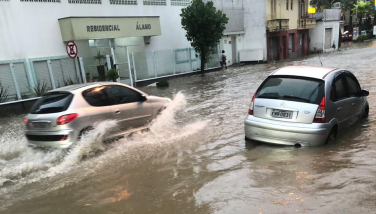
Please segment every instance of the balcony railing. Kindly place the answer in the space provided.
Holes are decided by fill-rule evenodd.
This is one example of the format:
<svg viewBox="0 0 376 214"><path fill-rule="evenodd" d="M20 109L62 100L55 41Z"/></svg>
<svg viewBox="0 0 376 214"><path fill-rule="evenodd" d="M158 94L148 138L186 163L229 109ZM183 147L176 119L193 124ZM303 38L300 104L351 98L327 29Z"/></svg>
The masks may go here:
<svg viewBox="0 0 376 214"><path fill-rule="evenodd" d="M277 31L288 30L289 28L289 19L275 19L267 21L267 30L270 32Z"/></svg>
<svg viewBox="0 0 376 214"><path fill-rule="evenodd" d="M316 28L316 19L312 18L303 18L298 20L298 29L309 29Z"/></svg>

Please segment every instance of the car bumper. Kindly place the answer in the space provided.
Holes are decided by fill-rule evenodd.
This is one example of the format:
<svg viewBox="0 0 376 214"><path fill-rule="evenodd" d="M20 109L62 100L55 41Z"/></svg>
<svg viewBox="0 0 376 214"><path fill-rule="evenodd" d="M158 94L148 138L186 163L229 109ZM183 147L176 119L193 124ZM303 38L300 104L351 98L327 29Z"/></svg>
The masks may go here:
<svg viewBox="0 0 376 214"><path fill-rule="evenodd" d="M50 148L63 149L70 148L77 140L77 133L73 130L62 130L58 131L45 132L37 131L26 131L25 134L27 139L28 145L28 146L33 147L39 147ZM67 136L66 140L51 140L51 138L56 138L59 136Z"/></svg>
<svg viewBox="0 0 376 214"><path fill-rule="evenodd" d="M324 144L331 129L333 125L329 123L315 123L309 124L297 123L293 123L281 121L274 121L266 119L253 117L255 116L248 115L245 120L245 135L247 139L258 141L274 144L283 145L294 145L299 144L302 146L318 146Z"/></svg>

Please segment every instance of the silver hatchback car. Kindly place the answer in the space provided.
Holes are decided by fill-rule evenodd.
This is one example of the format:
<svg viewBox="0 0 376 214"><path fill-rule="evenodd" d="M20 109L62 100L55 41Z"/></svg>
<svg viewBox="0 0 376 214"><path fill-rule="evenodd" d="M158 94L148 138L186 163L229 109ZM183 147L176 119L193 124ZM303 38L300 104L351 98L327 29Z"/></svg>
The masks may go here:
<svg viewBox="0 0 376 214"><path fill-rule="evenodd" d="M321 67L295 66L291 66L280 69L269 75L265 81L259 87L252 98L248 114L245 120L245 135L247 139L274 144L304 146L318 146L335 139L338 131L346 128L353 124L361 118L368 118L369 106L366 98L369 94L367 90L362 90L355 76L350 72L345 70Z"/></svg>
<svg viewBox="0 0 376 214"><path fill-rule="evenodd" d="M42 96L33 106L30 113L25 118L26 130L25 134L29 145L35 147L69 148L76 142L82 134L91 129L96 122L113 119L118 121L118 127L110 137L122 135L126 131L133 128L145 127L152 120L167 106L172 99L150 96L141 91L123 84L110 82L108 83L92 83L73 85L60 88L50 91Z"/></svg>

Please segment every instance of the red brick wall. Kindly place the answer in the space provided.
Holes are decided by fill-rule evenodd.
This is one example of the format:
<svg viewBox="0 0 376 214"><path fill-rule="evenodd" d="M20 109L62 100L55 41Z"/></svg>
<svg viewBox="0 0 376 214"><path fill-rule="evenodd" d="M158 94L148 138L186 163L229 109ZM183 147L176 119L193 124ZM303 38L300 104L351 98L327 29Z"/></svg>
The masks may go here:
<svg viewBox="0 0 376 214"><path fill-rule="evenodd" d="M269 50L270 47L269 40L270 37L278 37L279 41L278 54L278 59L280 60L289 58L289 36L290 34L294 34L293 43L294 41L293 48L294 52L298 53L298 57L299 55L299 34L303 34L304 35L303 46L303 55L301 56L306 56L308 55L309 43L309 35L308 30L301 30L293 29L291 30L275 32L267 32L267 53L268 51L267 58L269 60L271 60Z"/></svg>

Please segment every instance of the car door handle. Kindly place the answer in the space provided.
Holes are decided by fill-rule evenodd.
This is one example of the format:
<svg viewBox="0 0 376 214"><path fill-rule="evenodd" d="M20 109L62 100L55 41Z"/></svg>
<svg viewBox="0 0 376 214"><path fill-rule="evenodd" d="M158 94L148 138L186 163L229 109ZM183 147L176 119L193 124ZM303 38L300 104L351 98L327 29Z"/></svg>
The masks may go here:
<svg viewBox="0 0 376 214"><path fill-rule="evenodd" d="M116 114L120 114L120 110L118 109L116 110L115 111Z"/></svg>
<svg viewBox="0 0 376 214"><path fill-rule="evenodd" d="M341 111L342 109L342 107L337 108L338 111Z"/></svg>
<svg viewBox="0 0 376 214"><path fill-rule="evenodd" d="M354 106L357 104L355 103L350 104L353 106Z"/></svg>

